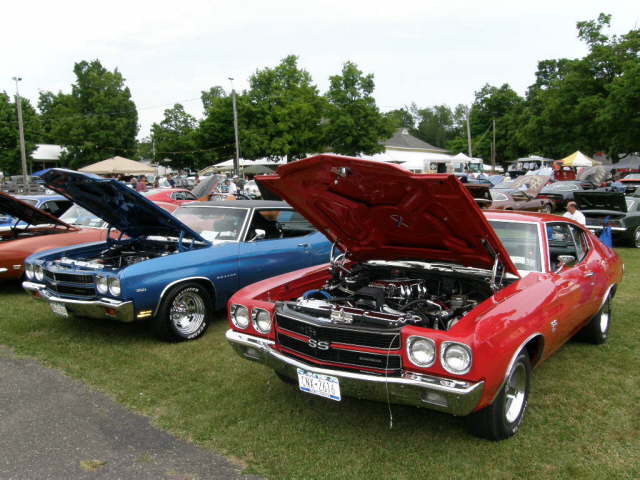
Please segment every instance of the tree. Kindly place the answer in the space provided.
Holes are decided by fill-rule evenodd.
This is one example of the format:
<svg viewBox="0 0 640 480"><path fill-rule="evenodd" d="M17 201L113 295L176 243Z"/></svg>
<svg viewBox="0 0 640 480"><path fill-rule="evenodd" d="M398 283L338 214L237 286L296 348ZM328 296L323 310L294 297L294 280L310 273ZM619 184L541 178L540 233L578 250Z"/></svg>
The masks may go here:
<svg viewBox="0 0 640 480"><path fill-rule="evenodd" d="M6 175L18 174L22 172L16 104L6 92L0 92L0 170ZM42 134L40 120L35 110L27 99L21 97L21 102L25 142L25 151L28 158L35 149L37 141L39 142Z"/></svg>
<svg viewBox="0 0 640 480"><path fill-rule="evenodd" d="M415 120L413 112L417 110L417 107L414 103L411 108L404 107L387 112L385 115L389 120L392 124L394 130L401 128L408 128L413 129L415 125Z"/></svg>
<svg viewBox="0 0 640 480"><path fill-rule="evenodd" d="M250 88L238 105L239 116L244 117L246 126L243 131L241 144L243 157L250 158L287 156L289 160L302 158L310 153L319 151L322 147L321 120L324 108L324 102L312 80L310 74L302 69L298 68L296 56L290 55L282 60L275 68L266 68L258 71L250 77Z"/></svg>
<svg viewBox="0 0 640 480"><path fill-rule="evenodd" d="M444 147L452 140L457 137L461 137L466 135L465 130L466 108L462 105L457 105L453 111L448 105L438 105L431 107L417 110L418 123L415 129L412 133L417 137L435 146Z"/></svg>
<svg viewBox="0 0 640 480"><path fill-rule="evenodd" d="M348 155L369 154L380 152L384 150L381 141L391 136L394 129L393 122L387 117L381 114L372 95L375 87L373 74L364 75L353 62L346 62L343 66L341 75L330 76L330 87L325 96L328 104L326 113L325 142L334 152Z"/></svg>
<svg viewBox="0 0 640 480"><path fill-rule="evenodd" d="M162 158L169 158L171 167L177 169L191 168L193 169L204 166L199 161L199 157L196 151L198 147L196 136L197 121L194 117L186 112L181 104L177 103L170 109L164 110L164 118L159 124L154 123L151 128L156 150L156 156Z"/></svg>
<svg viewBox="0 0 640 480"><path fill-rule="evenodd" d="M233 122L232 99L221 87L217 86L207 91L203 91L201 95L205 113L204 119L200 121L196 134L196 140L199 148L204 150L200 156L201 162L207 165L217 163L232 158L235 154L235 140ZM239 137L241 144L240 150L245 158L251 158L252 150L245 135L249 126L245 120L248 104L245 93L237 96L238 106L243 105L237 110L241 113L238 120L240 133Z"/></svg>
<svg viewBox="0 0 640 480"><path fill-rule="evenodd" d="M46 130L45 135L49 141L65 146L67 151L60 159L72 168L78 168L117 155L130 156L135 152L138 116L135 104L132 100L129 88L125 86L124 79L117 69L112 72L104 68L98 59L90 62L84 61L75 64L74 71L76 78L70 94L45 92L41 93L39 104L43 117Z"/></svg>

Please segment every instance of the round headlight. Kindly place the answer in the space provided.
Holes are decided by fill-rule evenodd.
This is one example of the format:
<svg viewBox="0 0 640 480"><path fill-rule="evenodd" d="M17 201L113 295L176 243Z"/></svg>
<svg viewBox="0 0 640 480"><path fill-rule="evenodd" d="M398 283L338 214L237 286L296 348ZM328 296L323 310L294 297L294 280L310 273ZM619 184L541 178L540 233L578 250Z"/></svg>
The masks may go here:
<svg viewBox="0 0 640 480"><path fill-rule="evenodd" d="M34 273L35 279L39 281L43 281L44 277L44 271L42 266L40 265L36 265L34 268Z"/></svg>
<svg viewBox="0 0 640 480"><path fill-rule="evenodd" d="M472 356L470 348L465 345L457 343L444 342L441 348L441 359L443 367L446 371L455 374L465 374L470 370L472 361Z"/></svg>
<svg viewBox="0 0 640 480"><path fill-rule="evenodd" d="M108 285L109 293L113 296L119 296L121 293L121 287L120 282L118 278L113 277L108 280Z"/></svg>
<svg viewBox="0 0 640 480"><path fill-rule="evenodd" d="M428 367L434 364L436 355L436 351L435 342L432 340L424 337L412 336L407 341L407 353L410 361L414 364L420 367Z"/></svg>
<svg viewBox="0 0 640 480"><path fill-rule="evenodd" d="M246 329L249 325L250 318L248 308L242 305L232 305L231 316L232 321L235 326L242 329Z"/></svg>
<svg viewBox="0 0 640 480"><path fill-rule="evenodd" d="M34 275L34 268L33 264L26 264L25 269L25 273L27 278L29 279L33 279Z"/></svg>
<svg viewBox="0 0 640 480"><path fill-rule="evenodd" d="M268 334L271 330L272 326L271 316L267 310L256 308L252 310L252 320L254 328L259 332L264 334Z"/></svg>
<svg viewBox="0 0 640 480"><path fill-rule="evenodd" d="M106 277L102 276L98 275L100 276L96 276L95 282L98 293L102 294L106 294L108 291L108 282Z"/></svg>

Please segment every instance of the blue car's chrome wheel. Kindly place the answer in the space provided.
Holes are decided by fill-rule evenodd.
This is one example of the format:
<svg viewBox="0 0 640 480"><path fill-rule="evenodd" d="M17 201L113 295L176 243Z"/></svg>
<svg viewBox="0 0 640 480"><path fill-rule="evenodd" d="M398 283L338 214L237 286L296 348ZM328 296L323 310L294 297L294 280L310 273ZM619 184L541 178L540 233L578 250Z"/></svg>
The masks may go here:
<svg viewBox="0 0 640 480"><path fill-rule="evenodd" d="M174 299L171 306L169 315L174 328L180 336L188 337L199 330L205 320L206 312L205 304L197 288L188 288L180 292Z"/></svg>

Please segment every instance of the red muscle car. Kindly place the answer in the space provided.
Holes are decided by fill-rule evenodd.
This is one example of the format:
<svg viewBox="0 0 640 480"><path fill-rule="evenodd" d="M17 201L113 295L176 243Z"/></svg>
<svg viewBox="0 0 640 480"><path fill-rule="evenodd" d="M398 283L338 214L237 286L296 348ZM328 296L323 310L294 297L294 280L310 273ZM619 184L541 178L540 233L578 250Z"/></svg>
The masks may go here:
<svg viewBox="0 0 640 480"><path fill-rule="evenodd" d="M157 203L158 202L173 204L180 206L186 203L192 202L197 200L197 197L190 191L186 189L170 188L172 189L153 189L143 193L145 197Z"/></svg>
<svg viewBox="0 0 640 480"><path fill-rule="evenodd" d="M72 205L59 219L52 215L10 195L0 192L0 215L6 214L26 222L26 226L18 224L14 229L9 227L0 229L0 280L16 280L22 278L24 271L24 260L31 255L38 252L50 249L106 240L107 224L101 219L77 205ZM160 202L154 202L171 213L176 209L178 205ZM117 236L120 232L112 231L112 236Z"/></svg>
<svg viewBox="0 0 640 480"><path fill-rule="evenodd" d="M611 301L622 278L623 266L616 253L578 223L553 215L519 212L481 211L459 181L450 175L415 175L393 165L329 155L321 155L280 167L275 175L260 177L260 182L286 200L337 245L330 264L289 273L245 287L230 299L228 340L241 357L270 366L283 381L299 385L301 391L339 401L346 396L425 407L458 415L468 415L473 433L497 441L517 433L527 409L532 370L576 334L597 345L606 341L611 320Z"/></svg>

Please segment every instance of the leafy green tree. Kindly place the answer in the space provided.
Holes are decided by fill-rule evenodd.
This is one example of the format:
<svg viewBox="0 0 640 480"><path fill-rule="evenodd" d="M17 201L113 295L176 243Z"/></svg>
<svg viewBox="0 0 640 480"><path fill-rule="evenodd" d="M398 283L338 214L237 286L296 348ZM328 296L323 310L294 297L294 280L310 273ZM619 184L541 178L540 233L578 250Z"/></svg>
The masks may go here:
<svg viewBox="0 0 640 480"><path fill-rule="evenodd" d="M0 170L6 175L21 174L21 161L19 141L19 132L17 118L16 104L6 92L0 92ZM21 97L21 102L25 142L25 151L28 159L36 147L36 143L40 141L42 135L40 119L37 113L28 100Z"/></svg>
<svg viewBox="0 0 640 480"><path fill-rule="evenodd" d="M75 64L74 71L76 78L70 94L45 92L41 94L39 103L46 131L45 136L49 141L65 146L67 151L61 159L72 168L78 168L116 155L131 156L135 153L138 115L129 88L125 86L123 77L117 69L112 72L104 68L97 59L90 62L84 61Z"/></svg>
<svg viewBox="0 0 640 480"><path fill-rule="evenodd" d="M298 57L291 55L283 59L277 67L260 69L250 77L250 88L238 104L239 115L245 119L246 128L242 132L241 146L246 147L242 151L242 156L247 158L287 156L289 160L302 158L310 153L319 151L322 147L321 122L325 104L309 73L298 67Z"/></svg>
<svg viewBox="0 0 640 480"><path fill-rule="evenodd" d="M201 96L206 116L200 121L196 134L197 145L203 150L200 156L200 163L207 165L218 163L234 157L235 153L235 140L233 122L232 99L221 87L217 86L207 91L203 91ZM243 157L252 158L252 149L245 134L249 127L246 114L248 107L246 94L237 95L239 117L238 121L239 127L240 152Z"/></svg>
<svg viewBox="0 0 640 480"><path fill-rule="evenodd" d="M412 133L417 137L435 146L444 147L448 145L450 141L457 137L466 136L465 129L466 110L464 105L458 105L452 110L448 105L437 105L435 106L417 110L418 123L415 129Z"/></svg>
<svg viewBox="0 0 640 480"><path fill-rule="evenodd" d="M381 141L390 137L394 130L393 122L379 111L372 93L375 87L373 74L364 75L353 62L346 62L343 66L341 75L330 76L330 86L328 91L325 95L328 105L326 111L325 142L334 152L349 155L356 155L361 153L372 154L385 150Z"/></svg>
<svg viewBox="0 0 640 480"><path fill-rule="evenodd" d="M199 156L197 150L198 146L196 135L197 121L193 116L187 113L182 105L177 103L170 109L165 109L163 120L159 123L154 123L151 128L156 150L156 156L160 158L168 158L172 161L168 164L175 169L179 169L190 168L194 169L207 165L201 165L199 161Z"/></svg>
<svg viewBox="0 0 640 480"><path fill-rule="evenodd" d="M385 115L391 122L394 130L401 128L408 128L413 129L415 125L415 120L413 112L418 108L414 103L411 108L404 107L387 112Z"/></svg>

